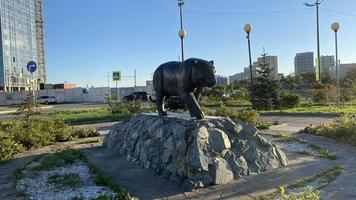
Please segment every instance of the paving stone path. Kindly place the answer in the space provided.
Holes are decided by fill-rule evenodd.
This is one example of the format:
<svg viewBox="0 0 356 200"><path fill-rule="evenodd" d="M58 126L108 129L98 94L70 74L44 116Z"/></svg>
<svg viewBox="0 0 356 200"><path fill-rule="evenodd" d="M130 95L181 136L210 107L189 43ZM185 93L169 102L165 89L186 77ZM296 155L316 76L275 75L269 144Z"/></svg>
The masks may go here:
<svg viewBox="0 0 356 200"><path fill-rule="evenodd" d="M289 166L270 172L258 175L246 177L226 185L213 186L205 189L184 193L182 189L175 184L161 178L152 172L144 169L123 157L118 156L117 154L101 147L82 149L89 161L107 175L111 176L119 185L141 199L229 199L256 199L277 190L279 186L290 184L303 177L311 177L336 165L334 161L320 159L304 155L300 155L291 153L286 153L290 160Z"/></svg>

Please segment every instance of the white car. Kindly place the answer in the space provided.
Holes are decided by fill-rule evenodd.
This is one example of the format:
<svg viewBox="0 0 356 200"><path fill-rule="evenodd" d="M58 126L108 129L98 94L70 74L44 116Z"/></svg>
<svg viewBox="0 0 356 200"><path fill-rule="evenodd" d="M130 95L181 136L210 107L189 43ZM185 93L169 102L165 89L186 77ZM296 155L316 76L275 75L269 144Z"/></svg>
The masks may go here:
<svg viewBox="0 0 356 200"><path fill-rule="evenodd" d="M39 96L36 101L37 103L42 104L46 104L57 103L56 97L52 96Z"/></svg>

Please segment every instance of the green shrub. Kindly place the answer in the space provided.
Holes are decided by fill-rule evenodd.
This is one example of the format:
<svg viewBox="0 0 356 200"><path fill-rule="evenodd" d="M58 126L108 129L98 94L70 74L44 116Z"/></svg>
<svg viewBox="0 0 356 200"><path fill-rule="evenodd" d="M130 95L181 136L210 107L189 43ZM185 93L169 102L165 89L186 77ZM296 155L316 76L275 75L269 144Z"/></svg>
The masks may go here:
<svg viewBox="0 0 356 200"><path fill-rule="evenodd" d="M22 145L17 143L11 138L0 133L0 161L11 159L15 154L20 153L24 151L24 149Z"/></svg>
<svg viewBox="0 0 356 200"><path fill-rule="evenodd" d="M48 133L42 134L42 132L40 129L41 125L39 124L33 124L29 122L23 122L15 121L11 123L6 132L10 133L13 138L16 142L21 144L27 149L33 148L34 147L38 147L46 145L51 144L54 139L54 137Z"/></svg>
<svg viewBox="0 0 356 200"><path fill-rule="evenodd" d="M249 109L245 109L238 111L237 110L238 115L237 118L243 121L245 121L253 124L257 124L259 117L259 115L257 111L253 109L247 108Z"/></svg>
<svg viewBox="0 0 356 200"><path fill-rule="evenodd" d="M72 131L72 136L76 138L80 138L95 137L99 136L101 134L95 129L97 128L91 127L87 127L83 128L73 128Z"/></svg>
<svg viewBox="0 0 356 200"><path fill-rule="evenodd" d="M108 110L113 114L130 115L128 116L133 115L139 113L141 109L141 102L139 101L108 101L108 106L109 106Z"/></svg>
<svg viewBox="0 0 356 200"><path fill-rule="evenodd" d="M250 123L255 124L258 122L259 115L257 111L252 109L245 109L238 111L237 109L229 108L225 106L220 106L222 107L217 108L215 114L215 115L220 116L227 116L231 118L232 119L239 119Z"/></svg>
<svg viewBox="0 0 356 200"><path fill-rule="evenodd" d="M280 95L281 103L281 107L284 108L294 108L298 106L299 106L300 102L300 97L298 95L294 94L286 93L287 92L282 92Z"/></svg>
<svg viewBox="0 0 356 200"><path fill-rule="evenodd" d="M334 101L336 100L337 92L337 87L334 85L328 84L324 85L318 84L313 86L315 87L313 88L308 91L308 95L312 100L313 101L317 103L326 103L330 101Z"/></svg>
<svg viewBox="0 0 356 200"><path fill-rule="evenodd" d="M29 149L35 147L39 147L51 144L55 142L59 142L68 141L72 139L70 127L65 124L63 120L59 119L50 119L46 118L44 119L40 119L25 121L26 122L15 121L11 122L7 128L6 127L6 132L9 133L13 140L20 144L22 144L25 148Z"/></svg>
<svg viewBox="0 0 356 200"><path fill-rule="evenodd" d="M354 114L347 114L330 124L326 124L315 127L308 127L303 130L303 132L314 134L334 139L351 144L352 145L356 146L356 115Z"/></svg>
<svg viewBox="0 0 356 200"><path fill-rule="evenodd" d="M268 122L257 122L256 127L256 128L264 130L266 130L270 128L271 125L272 127L272 124Z"/></svg>
<svg viewBox="0 0 356 200"><path fill-rule="evenodd" d="M7 135L0 133L0 160L4 160L11 159L14 154L22 152L26 149L36 148L52 144L56 142L60 142L69 141L75 138L95 137L100 135L98 131L94 127L79 128L75 128L71 129L68 125L65 124L63 120L56 118L52 119L46 118L39 118L26 121L13 121L6 125L5 131Z"/></svg>

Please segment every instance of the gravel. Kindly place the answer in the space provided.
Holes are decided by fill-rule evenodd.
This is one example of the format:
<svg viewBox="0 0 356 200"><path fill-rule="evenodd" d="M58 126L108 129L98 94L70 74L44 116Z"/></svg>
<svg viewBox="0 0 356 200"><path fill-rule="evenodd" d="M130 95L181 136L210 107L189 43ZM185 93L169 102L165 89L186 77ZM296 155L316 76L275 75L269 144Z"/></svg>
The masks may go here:
<svg viewBox="0 0 356 200"><path fill-rule="evenodd" d="M39 173L30 173L31 168L35 167L37 163L32 163L25 168L23 172L25 175L24 177L17 181L16 189L21 192L25 194L26 199L43 200L55 199L58 200L71 200L74 198L79 198L84 200L88 200L92 198L96 198L102 195L106 195L114 197L115 193L110 189L101 186L97 186L93 180L89 167L85 164L81 162L76 162L76 163L69 165L52 169L52 170L37 172ZM56 175L64 176L62 175L75 174L80 178L80 184L76 187L59 187L48 181L49 177Z"/></svg>

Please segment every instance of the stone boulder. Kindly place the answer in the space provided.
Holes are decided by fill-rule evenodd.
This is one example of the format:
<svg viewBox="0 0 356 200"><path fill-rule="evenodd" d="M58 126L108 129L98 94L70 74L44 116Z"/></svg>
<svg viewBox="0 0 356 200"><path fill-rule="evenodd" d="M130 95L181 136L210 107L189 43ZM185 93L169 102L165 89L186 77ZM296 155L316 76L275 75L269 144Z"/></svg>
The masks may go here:
<svg viewBox="0 0 356 200"><path fill-rule="evenodd" d="M200 120L178 117L160 117L156 115L148 114L141 114L116 125L104 139L104 146L125 156L129 159L140 164L144 168L152 170L166 179L181 184L186 188L190 190L199 187L203 187L215 184L225 184L240 177L263 172L287 165L287 159L284 153L259 135L257 129L251 124L240 122L236 123L229 118L217 117L210 117Z"/></svg>

